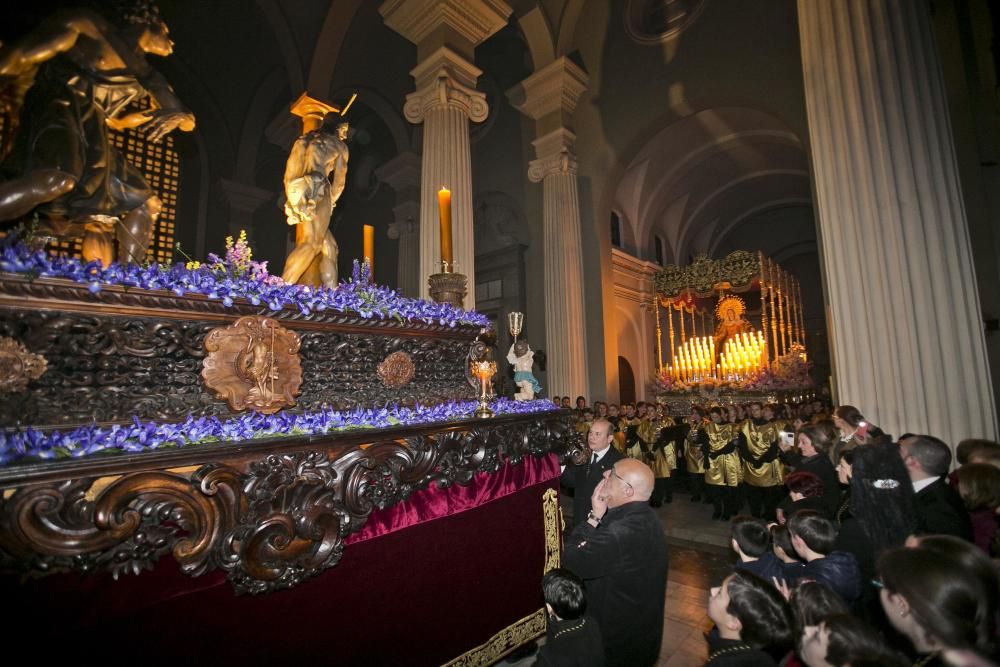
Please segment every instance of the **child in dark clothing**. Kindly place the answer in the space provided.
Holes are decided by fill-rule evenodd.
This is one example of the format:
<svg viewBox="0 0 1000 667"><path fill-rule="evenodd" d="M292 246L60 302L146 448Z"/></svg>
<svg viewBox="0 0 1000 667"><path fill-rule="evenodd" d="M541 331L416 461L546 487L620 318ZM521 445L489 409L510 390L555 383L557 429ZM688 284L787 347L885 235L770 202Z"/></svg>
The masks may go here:
<svg viewBox="0 0 1000 667"><path fill-rule="evenodd" d="M853 606L859 599L862 589L861 573L855 558L851 553L832 550L837 534L837 529L833 522L816 511L803 510L794 514L787 523L795 551L806 563L802 577L822 583L838 593L849 606Z"/></svg>
<svg viewBox="0 0 1000 667"><path fill-rule="evenodd" d="M737 554L739 559L735 566L735 570L742 570L750 572L769 582L773 577L784 578L784 572L781 563L771 550L771 542L770 535L766 522L762 519L741 515L733 518L731 522L731 546Z"/></svg>
<svg viewBox="0 0 1000 667"><path fill-rule="evenodd" d="M543 594L548 614L546 642L539 650L534 667L560 666L565 667L601 667L605 664L603 642L596 620L586 615L586 599L583 581L569 570L557 568L545 574L542 581Z"/></svg>

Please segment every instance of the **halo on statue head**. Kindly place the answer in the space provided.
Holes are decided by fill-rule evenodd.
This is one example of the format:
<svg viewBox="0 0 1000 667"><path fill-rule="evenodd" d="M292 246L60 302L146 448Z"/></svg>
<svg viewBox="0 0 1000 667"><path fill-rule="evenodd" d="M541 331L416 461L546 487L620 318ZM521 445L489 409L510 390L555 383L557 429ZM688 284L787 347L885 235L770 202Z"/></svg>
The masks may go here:
<svg viewBox="0 0 1000 667"><path fill-rule="evenodd" d="M720 298L716 306L715 311L716 318L721 321L726 320L725 313L729 310L733 310L736 319L741 319L746 310L745 302L740 297L730 294Z"/></svg>

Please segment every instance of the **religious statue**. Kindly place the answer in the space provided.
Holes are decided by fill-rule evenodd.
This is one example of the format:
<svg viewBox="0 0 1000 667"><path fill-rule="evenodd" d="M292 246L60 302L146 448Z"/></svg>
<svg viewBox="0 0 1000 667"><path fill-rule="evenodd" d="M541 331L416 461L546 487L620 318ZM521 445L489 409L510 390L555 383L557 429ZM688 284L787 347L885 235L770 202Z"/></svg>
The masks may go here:
<svg viewBox="0 0 1000 667"><path fill-rule="evenodd" d="M118 240L118 261L144 262L154 225L162 207L140 171L112 146L109 129L146 128L148 140L157 143L175 129L194 130L195 116L181 104L164 78L149 65L144 55L170 56L174 48L168 30L152 0L135 0L124 5L115 25L91 10L73 9L55 14L22 39L0 47L0 96L11 115L6 121L19 124L12 148L0 165L0 221L9 221L37 212L44 231L60 236L83 236L83 259L100 260L107 266L114 258L114 241ZM136 105L149 101L149 109L136 112Z"/></svg>
<svg viewBox="0 0 1000 667"><path fill-rule="evenodd" d="M746 307L742 299L731 294L719 300L716 309L716 315L719 322L714 337L716 350L721 350L726 340L752 330L751 324L743 317Z"/></svg>
<svg viewBox="0 0 1000 667"><path fill-rule="evenodd" d="M520 390L514 396L515 400L522 401L532 400L536 393L540 392L542 388L532 372L534 361L534 353L530 348L528 342L522 339L512 345L507 356L507 360L515 369L514 381Z"/></svg>
<svg viewBox="0 0 1000 667"><path fill-rule="evenodd" d="M287 283L298 283L310 265L318 259L320 280L323 285L333 288L337 285L337 267L338 247L329 228L332 212L345 187L349 152L346 142L349 124L341 121L336 127L336 134L331 134L322 127L305 133L296 140L288 157L284 179L286 201L285 210L288 225L300 225L296 246L287 257L282 278Z"/></svg>

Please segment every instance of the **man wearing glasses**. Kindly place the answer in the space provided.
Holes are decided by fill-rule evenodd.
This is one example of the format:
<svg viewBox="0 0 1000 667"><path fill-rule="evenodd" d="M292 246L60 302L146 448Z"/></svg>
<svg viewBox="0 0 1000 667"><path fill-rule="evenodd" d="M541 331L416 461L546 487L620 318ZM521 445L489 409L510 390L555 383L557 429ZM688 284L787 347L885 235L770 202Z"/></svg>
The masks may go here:
<svg viewBox="0 0 1000 667"><path fill-rule="evenodd" d="M654 485L654 475L650 468L638 460L622 458L607 470L590 498L591 507L586 521L577 525L566 538L563 565L585 581L588 599L588 610L598 622L604 640L606 664L610 667L618 665L636 667L655 665L660 652L668 566L668 558L663 528L655 512L648 504Z"/></svg>

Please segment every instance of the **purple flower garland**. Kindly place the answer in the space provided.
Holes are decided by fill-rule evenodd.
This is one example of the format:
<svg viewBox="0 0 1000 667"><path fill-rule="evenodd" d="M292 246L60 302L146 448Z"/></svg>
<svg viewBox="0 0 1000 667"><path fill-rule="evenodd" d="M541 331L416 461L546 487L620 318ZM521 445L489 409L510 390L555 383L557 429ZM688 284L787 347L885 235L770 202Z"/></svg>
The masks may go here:
<svg viewBox="0 0 1000 667"><path fill-rule="evenodd" d="M327 410L298 414L285 411L270 415L252 412L225 419L214 417L190 417L179 423L144 422L134 417L132 424L107 426L89 425L66 431L43 432L29 427L22 430L0 431L0 466L28 459L80 458L100 452L137 452L221 441L243 441L263 438L302 435L318 435L354 429L372 429L448 422L470 419L478 404L475 400L409 408L392 405L382 408L345 411ZM496 414L530 414L558 409L549 400L517 401L506 398L496 398L490 404Z"/></svg>
<svg viewBox="0 0 1000 667"><path fill-rule="evenodd" d="M367 264L360 266L356 260L351 280L341 282L336 289L286 284L263 271L220 271L210 266L187 267L180 263L169 266L154 264L148 266L114 263L105 268L99 261L85 263L76 258L50 255L43 250L33 250L13 237L7 237L0 252L0 271L38 277L62 278L87 285L92 293L98 294L104 284L149 290L168 290L180 297L189 292L220 300L228 308L239 298L257 306L263 304L272 311L294 308L304 315L327 310L355 313L366 319L395 319L454 327L460 324L491 328L490 320L483 314L433 302L402 297L395 289L371 284Z"/></svg>

